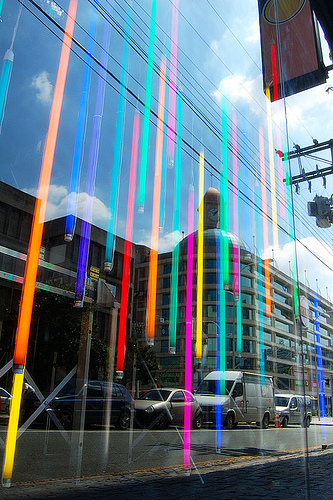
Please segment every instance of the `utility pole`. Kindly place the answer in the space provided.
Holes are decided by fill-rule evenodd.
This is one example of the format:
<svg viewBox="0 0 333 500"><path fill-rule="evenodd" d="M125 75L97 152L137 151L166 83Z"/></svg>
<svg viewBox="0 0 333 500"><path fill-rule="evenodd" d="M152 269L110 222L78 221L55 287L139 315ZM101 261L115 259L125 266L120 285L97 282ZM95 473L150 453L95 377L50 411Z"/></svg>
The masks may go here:
<svg viewBox="0 0 333 500"><path fill-rule="evenodd" d="M307 181L309 192L311 192L311 180L322 177L323 181L323 187L326 188L326 176L333 174L333 139L320 143L315 138L312 145L302 148L297 144L294 145L294 150L285 153L276 149L276 153L281 157L283 161L288 161L297 158L299 163L299 174L285 178L286 186L295 185L297 195L299 192L299 184ZM312 217L316 217L316 223L319 228L329 228L333 220L333 194L330 198L316 195L313 201L307 203L308 215ZM320 168L316 164L316 169L311 171L306 172L301 163L301 157L306 157L313 159L330 163L329 167ZM331 160L319 158L313 154L317 153L328 149L331 151Z"/></svg>

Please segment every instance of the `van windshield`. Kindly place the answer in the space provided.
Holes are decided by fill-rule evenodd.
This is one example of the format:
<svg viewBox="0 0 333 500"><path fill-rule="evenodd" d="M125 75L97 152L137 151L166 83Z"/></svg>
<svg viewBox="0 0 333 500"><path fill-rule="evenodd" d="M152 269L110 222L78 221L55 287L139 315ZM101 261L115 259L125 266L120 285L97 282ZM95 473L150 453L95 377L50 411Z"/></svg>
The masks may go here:
<svg viewBox="0 0 333 500"><path fill-rule="evenodd" d="M289 402L289 397L280 396L276 396L275 398L275 402L276 406L285 407L287 407Z"/></svg>
<svg viewBox="0 0 333 500"><path fill-rule="evenodd" d="M196 394L207 395L214 395L218 394L223 395L229 395L231 389L234 382L234 380L225 380L225 389L226 390L222 391L223 384L219 384L219 380L203 380L199 386L196 392Z"/></svg>

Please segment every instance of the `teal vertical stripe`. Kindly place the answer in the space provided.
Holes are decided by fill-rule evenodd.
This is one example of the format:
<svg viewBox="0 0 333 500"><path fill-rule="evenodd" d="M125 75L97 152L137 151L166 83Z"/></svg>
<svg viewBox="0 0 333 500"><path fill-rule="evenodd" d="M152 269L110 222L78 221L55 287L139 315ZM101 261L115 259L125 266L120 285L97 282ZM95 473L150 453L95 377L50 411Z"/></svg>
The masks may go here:
<svg viewBox="0 0 333 500"><path fill-rule="evenodd" d="M178 96L177 111L178 120L177 121L176 148L175 182L174 209L173 233L174 245L173 243L172 262L171 289L170 312L170 325L169 348L170 353L175 353L176 349L177 317L178 291L179 261L179 245L178 236L180 232L180 212L181 190L181 164L182 142L182 97L180 93Z"/></svg>
<svg viewBox="0 0 333 500"><path fill-rule="evenodd" d="M148 156L149 134L151 103L152 89L153 67L155 35L156 13L156 0L153 0L152 3L150 29L148 52L147 72L146 83L144 116L143 120L142 143L140 168L139 189L138 197L139 209L142 213L144 210L146 184L147 168Z"/></svg>
<svg viewBox="0 0 333 500"><path fill-rule="evenodd" d="M4 57L2 68L0 76L0 130L1 132L2 123L4 115L4 110L8 91L10 80L13 62L14 58L14 54L12 50L7 50Z"/></svg>

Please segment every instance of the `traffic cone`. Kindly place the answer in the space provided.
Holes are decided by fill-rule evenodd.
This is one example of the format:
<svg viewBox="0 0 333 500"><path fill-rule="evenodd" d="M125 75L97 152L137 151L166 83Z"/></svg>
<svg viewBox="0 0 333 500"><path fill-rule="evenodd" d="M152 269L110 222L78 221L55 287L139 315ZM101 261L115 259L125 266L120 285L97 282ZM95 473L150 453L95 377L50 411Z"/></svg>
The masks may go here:
<svg viewBox="0 0 333 500"><path fill-rule="evenodd" d="M282 428L280 420L279 413L276 413L275 426L275 428Z"/></svg>

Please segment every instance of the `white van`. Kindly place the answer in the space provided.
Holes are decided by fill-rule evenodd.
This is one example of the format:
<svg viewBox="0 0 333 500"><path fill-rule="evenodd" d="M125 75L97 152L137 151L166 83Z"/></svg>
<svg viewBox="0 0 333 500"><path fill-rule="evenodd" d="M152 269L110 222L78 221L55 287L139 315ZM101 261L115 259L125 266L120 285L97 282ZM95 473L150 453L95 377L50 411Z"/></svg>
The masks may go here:
<svg viewBox="0 0 333 500"><path fill-rule="evenodd" d="M216 424L219 421L218 414L221 413L221 423L228 429L234 428L239 422L256 423L264 428L268 427L270 422L275 422L275 405L273 381L271 377L251 373L235 371L213 371L204 378L200 384L195 394L197 400L202 407L203 413L204 421Z"/></svg>
<svg viewBox="0 0 333 500"><path fill-rule="evenodd" d="M290 424L297 424L309 427L311 422L312 416L311 405L311 401L309 396L305 396L305 409L304 406L304 396L295 394L275 394L275 400L277 416L279 416L280 422L282 427L286 427Z"/></svg>

